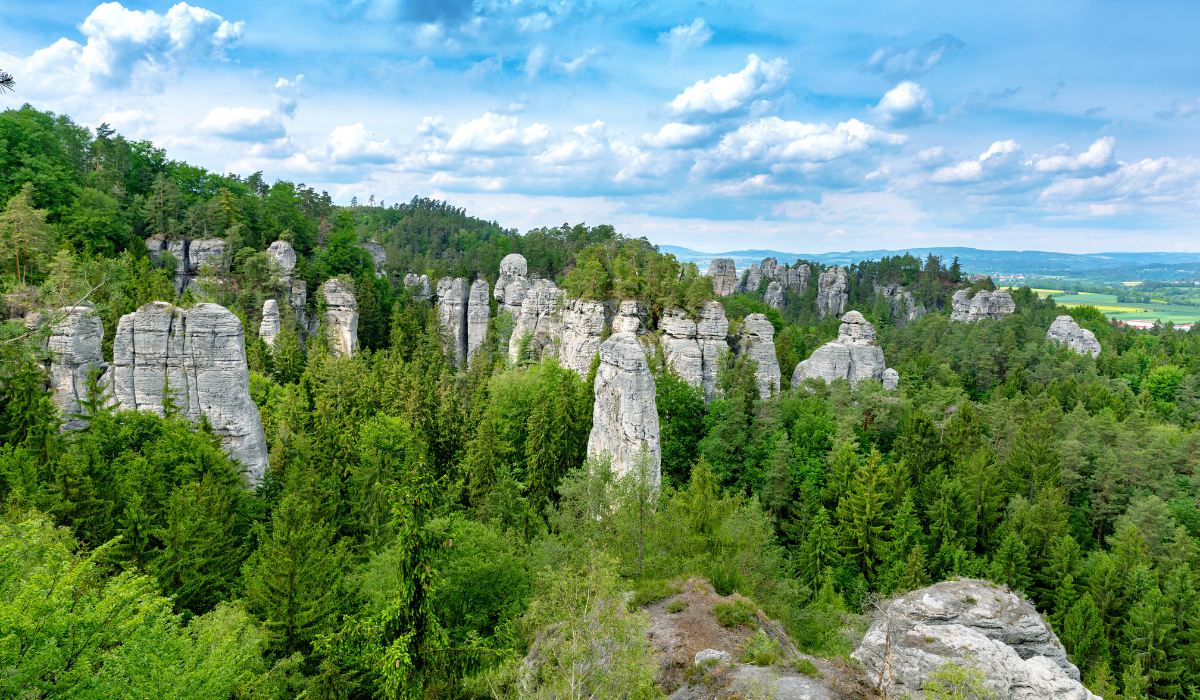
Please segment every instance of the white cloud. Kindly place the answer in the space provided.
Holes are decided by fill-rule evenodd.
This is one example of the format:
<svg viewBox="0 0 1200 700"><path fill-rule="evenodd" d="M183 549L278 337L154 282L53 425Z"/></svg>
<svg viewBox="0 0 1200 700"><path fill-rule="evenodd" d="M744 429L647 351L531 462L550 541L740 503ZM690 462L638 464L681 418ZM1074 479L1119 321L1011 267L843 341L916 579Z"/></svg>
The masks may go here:
<svg viewBox="0 0 1200 700"><path fill-rule="evenodd" d="M54 92L73 91L86 92L132 86L140 90L154 92L161 91L166 82L176 78L188 64L198 59L224 60L224 52L240 42L244 22L232 23L205 9L178 2L162 16L151 10L142 11L128 10L115 1L98 5L78 28L87 39L86 45L64 38L26 58L6 57L8 62L40 90Z"/></svg>
<svg viewBox="0 0 1200 700"><path fill-rule="evenodd" d="M543 45L539 44L531 50L521 68L526 74L531 79L537 75L542 69L549 57L548 49Z"/></svg>
<svg viewBox="0 0 1200 700"><path fill-rule="evenodd" d="M975 160L963 161L955 165L943 167L934 172L930 179L933 183L944 184L956 184L978 182L991 178L998 174L1005 175L1011 172L1020 162L1021 146L1011 139L1004 141L997 141Z"/></svg>
<svg viewBox="0 0 1200 700"><path fill-rule="evenodd" d="M137 138L145 137L151 127L158 121L153 115L141 110L132 109L105 113L100 121L108 124L120 133Z"/></svg>
<svg viewBox="0 0 1200 700"><path fill-rule="evenodd" d="M689 25L680 25L673 28L668 32L663 32L658 35L658 42L670 48L672 58L676 58L686 51L700 48L710 40L714 34L713 30L707 25L703 18L698 17Z"/></svg>
<svg viewBox="0 0 1200 700"><path fill-rule="evenodd" d="M1077 156L1072 156L1068 154L1058 153L1034 156L1032 160L1033 169L1038 172L1054 173L1063 172L1071 172L1083 170L1097 170L1109 167L1114 164L1113 154L1115 149L1116 141L1113 136L1106 136L1095 141L1086 152ZM1063 145L1058 148L1065 150L1067 146Z"/></svg>
<svg viewBox="0 0 1200 700"><path fill-rule="evenodd" d="M279 114L270 110L241 107L231 108L219 107L211 110L199 124L199 129L204 132L232 140L249 141L264 141L280 138L286 134Z"/></svg>
<svg viewBox="0 0 1200 700"><path fill-rule="evenodd" d="M366 129L362 123L337 127L331 133L330 140L321 148L308 154L338 165L386 164L394 162L398 155L389 140L376 141L374 133Z"/></svg>
<svg viewBox="0 0 1200 700"><path fill-rule="evenodd" d="M1186 118L1200 112L1200 97L1192 100L1184 100L1180 99L1174 100L1169 108L1155 113L1156 117L1166 120L1171 120L1179 118Z"/></svg>
<svg viewBox="0 0 1200 700"><path fill-rule="evenodd" d="M543 124L536 123L524 129L520 129L518 120L514 117L499 115L492 112L487 112L481 117L463 124L456 129L446 145L446 151L468 154L493 155L510 155L523 154L544 144L551 134L549 127Z"/></svg>
<svg viewBox="0 0 1200 700"><path fill-rule="evenodd" d="M877 225L908 226L917 224L927 216L918 203L890 192L824 192L819 203L805 200L783 201L774 207L773 212L797 221L819 221L839 225Z"/></svg>
<svg viewBox="0 0 1200 700"><path fill-rule="evenodd" d="M747 65L742 71L712 78L707 81L699 81L685 90L669 103L668 108L672 113L683 116L726 115L742 110L754 100L776 95L784 90L790 71L786 59L778 58L765 63L756 55L752 54L747 57Z"/></svg>
<svg viewBox="0 0 1200 700"><path fill-rule="evenodd" d="M1048 200L1139 202L1144 204L1161 205L1167 203L1182 203L1194 205L1200 202L1200 159L1192 157L1178 158L1162 157L1155 159L1145 159L1132 163L1123 163L1112 172L1087 178L1064 178L1049 185L1042 193L1042 198Z"/></svg>
<svg viewBox="0 0 1200 700"><path fill-rule="evenodd" d="M882 131L870 125L854 119L840 123L835 128L828 125L787 121L774 116L753 122L725 135L717 145L704 154L701 160L713 169L720 170L735 165L752 164L775 171L785 170L794 165L822 163L865 152L873 145L893 146L906 143L907 137Z"/></svg>
<svg viewBox="0 0 1200 700"><path fill-rule="evenodd" d="M305 78L304 74L298 74L293 81L282 77L278 79L273 87L273 91L280 113L289 117L293 117L297 107L302 83Z"/></svg>
<svg viewBox="0 0 1200 700"><path fill-rule="evenodd" d="M899 126L929 122L933 116L933 103L927 91L918 84L911 81L905 81L885 93L879 103L870 110L883 124Z"/></svg>
<svg viewBox="0 0 1200 700"><path fill-rule="evenodd" d="M962 41L949 34L944 34L920 46L912 48L905 52L895 46L888 46L877 49L863 66L865 71L882 74L893 79L916 76L928 72L944 58L955 51L962 49L965 45Z"/></svg>
<svg viewBox="0 0 1200 700"><path fill-rule="evenodd" d="M662 126L657 133L645 135L639 139L639 143L654 148L688 148L696 145L710 136L713 132L713 128L708 125L695 125L672 122Z"/></svg>

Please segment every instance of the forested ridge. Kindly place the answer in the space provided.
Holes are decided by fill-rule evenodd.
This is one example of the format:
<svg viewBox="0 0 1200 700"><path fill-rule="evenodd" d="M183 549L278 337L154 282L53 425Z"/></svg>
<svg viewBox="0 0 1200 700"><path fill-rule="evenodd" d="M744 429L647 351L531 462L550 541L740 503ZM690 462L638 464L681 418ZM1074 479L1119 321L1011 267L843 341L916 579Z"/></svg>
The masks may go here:
<svg viewBox="0 0 1200 700"><path fill-rule="evenodd" d="M1047 328L1064 309L1024 288L1012 292L1017 311L999 320L951 323L949 298L956 290L992 287L963 280L956 262L905 256L849 266L848 306L871 320L900 387L887 392L875 381L789 384L795 366L838 335L839 320L815 313L815 283L776 310L764 303L765 286L720 300L731 322L762 312L771 321L784 385L763 399L750 358L725 356L711 403L651 352L662 441L662 486L587 455L595 369L585 378L550 359L508 358L512 322L492 302L487 339L469 365L455 363L434 307L399 281L408 273L496 280L505 254L523 254L533 275L555 280L573 297L638 299L655 322L672 305L692 313L713 296L711 279L645 241L585 223L518 233L434 199L343 208L303 184L213 173L169 159L161 149L27 107L0 113L0 273L8 318L0 328L0 697L360 698L576 697L581 683L597 697L653 698L673 690L657 687L640 605L664 596L665 581L695 575L751 598L808 653L846 660L873 601L958 576L987 578L1025 593L1047 617L1090 689L1108 699L1200 697L1200 480L1200 333L1116 326L1085 306L1070 313L1103 347L1097 359L1045 341ZM80 404L87 427L66 433L46 386L44 336L27 319L83 300L93 304L102 324L108 361L119 318L152 301L219 303L237 314L245 328L251 392L267 435L271 469L252 487L206 423L192 424L167 402L163 416L108 405L97 376ZM358 305L361 351L342 358L317 341L302 345L291 317L271 349L258 335L264 301L285 292L265 250L278 239L293 245L312 311L325 279L347 279ZM170 260L152 260L143 241L154 236L224 239L230 269L177 294ZM897 317L875 285L903 284L930 313L912 322ZM365 241L385 247L386 269L377 275ZM522 661L535 642L545 663L533 671Z"/></svg>

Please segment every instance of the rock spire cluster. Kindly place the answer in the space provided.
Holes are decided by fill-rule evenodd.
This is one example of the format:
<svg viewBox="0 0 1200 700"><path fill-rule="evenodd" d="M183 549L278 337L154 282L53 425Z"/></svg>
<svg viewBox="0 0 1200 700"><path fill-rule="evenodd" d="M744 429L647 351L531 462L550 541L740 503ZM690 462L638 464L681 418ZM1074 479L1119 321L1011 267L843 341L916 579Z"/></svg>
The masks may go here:
<svg viewBox="0 0 1200 700"><path fill-rule="evenodd" d="M807 264L794 267L779 264L775 258L766 258L759 263L753 263L744 272L742 278L737 275L735 261L729 258L716 258L710 264L708 275L713 278L715 294L719 297L725 297L739 293L752 293L756 291L763 280L768 278L778 285L773 295L781 307L784 291L804 292L809 284L811 272Z"/></svg>
<svg viewBox="0 0 1200 700"><path fill-rule="evenodd" d="M1078 325L1070 315L1059 315L1046 333L1046 339L1056 344L1065 345L1080 354L1087 354L1096 359L1101 352L1101 347L1093 332Z"/></svg>
<svg viewBox="0 0 1200 700"><path fill-rule="evenodd" d="M969 290L961 289L954 293L951 300L952 309L951 320L958 322L975 322L985 319L994 319L998 320L1016 311L1015 303L1007 290L999 289L994 291L978 290L973 296L969 296Z"/></svg>
<svg viewBox="0 0 1200 700"><path fill-rule="evenodd" d="M853 387L865 378L885 382L885 360L882 348L878 345L875 328L858 311L849 311L843 315L838 338L817 348L810 357L797 365L792 377L792 385L797 387L804 379L819 377L830 383L839 378L847 379ZM886 378L885 388L894 388L899 375L892 370L892 374Z"/></svg>
<svg viewBox="0 0 1200 700"><path fill-rule="evenodd" d="M228 262L226 254L226 242L220 238L206 239L168 240L164 235L160 234L144 240L149 254L154 260L160 260L163 253L170 253L175 261L175 274L174 279L177 294L182 294L200 273L201 267L208 266L215 272L228 271Z"/></svg>
<svg viewBox="0 0 1200 700"><path fill-rule="evenodd" d="M657 484L661 477L661 448L655 384L643 349L635 332L617 332L599 345L600 362L595 379L592 429L589 435L588 455L598 456L606 453L612 456L614 471L619 474L630 472L643 452L649 460L650 478Z"/></svg>

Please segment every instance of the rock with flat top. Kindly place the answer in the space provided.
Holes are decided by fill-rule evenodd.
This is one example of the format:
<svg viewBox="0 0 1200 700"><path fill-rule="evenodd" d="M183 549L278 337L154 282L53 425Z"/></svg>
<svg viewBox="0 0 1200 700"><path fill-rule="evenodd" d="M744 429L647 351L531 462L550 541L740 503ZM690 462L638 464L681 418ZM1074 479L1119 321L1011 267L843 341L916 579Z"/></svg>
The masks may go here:
<svg viewBox="0 0 1200 700"><path fill-rule="evenodd" d="M739 280L736 273L736 267L734 261L728 258L718 258L711 261L707 275L713 278L714 295L721 297L726 297L735 293L739 286Z"/></svg>
<svg viewBox="0 0 1200 700"><path fill-rule="evenodd" d="M1059 315L1046 333L1046 339L1057 344L1065 345L1080 354L1087 354L1096 359L1101 352L1101 347L1093 332L1078 325L1070 315Z"/></svg>
<svg viewBox="0 0 1200 700"><path fill-rule="evenodd" d="M738 293L756 294L760 284L764 277L763 270L760 268L758 263L752 263L750 267L744 271L736 291Z"/></svg>
<svg viewBox="0 0 1200 700"><path fill-rule="evenodd" d="M297 256L292 246L287 241L277 240L270 244L266 251L270 259L274 262L278 269L280 275L286 282L290 281L292 273L297 263Z"/></svg>
<svg viewBox="0 0 1200 700"><path fill-rule="evenodd" d="M737 341L737 355L747 354L757 362L756 379L761 398L766 399L780 390L781 373L773 340L774 336L774 327L764 314L754 313L744 319Z"/></svg>
<svg viewBox="0 0 1200 700"><path fill-rule="evenodd" d="M596 375L594 389L593 422L587 449L589 456L611 455L614 473L624 474L631 470L644 450L650 459L650 478L658 484L661 473L661 448L655 384L642 347L633 332L615 333L601 344L599 350L600 363Z"/></svg>
<svg viewBox="0 0 1200 700"><path fill-rule="evenodd" d="M360 348L357 334L359 318L356 299L353 290L346 284L336 278L331 278L322 285L320 292L325 301L326 311L324 319L331 351L335 356L351 356Z"/></svg>
<svg viewBox="0 0 1200 700"><path fill-rule="evenodd" d="M468 339L467 316L470 293L467 280L463 278L453 278L445 277L438 280L437 287L437 303L439 320L449 336L450 350L456 363L461 363L466 356Z"/></svg>
<svg viewBox="0 0 1200 700"><path fill-rule="evenodd" d="M177 294L182 294L206 266L215 273L228 271L228 260L226 254L226 242L222 239L205 239L171 240L160 234L145 240L149 256L158 261L164 252L170 253L175 260L175 271L174 280Z"/></svg>
<svg viewBox="0 0 1200 700"><path fill-rule="evenodd" d="M706 402L712 400L716 392L716 381L721 355L731 349L727 336L729 325L724 308L718 301L708 301L703 304L697 324L697 340L700 347L702 360L702 388Z"/></svg>
<svg viewBox="0 0 1200 700"><path fill-rule="evenodd" d="M811 271L808 265L799 265L792 267L778 265L774 267L773 278L786 290L790 290L801 294L805 292L810 281Z"/></svg>
<svg viewBox="0 0 1200 700"><path fill-rule="evenodd" d="M648 320L648 314L642 305L637 300L627 300L620 303L617 314L612 320L612 328L614 333L630 332L640 335L645 333Z"/></svg>
<svg viewBox="0 0 1200 700"><path fill-rule="evenodd" d="M882 377L883 388L886 390L893 390L898 387L899 379L899 373L894 368L888 368L884 370Z"/></svg>
<svg viewBox="0 0 1200 700"><path fill-rule="evenodd" d="M428 300L432 294L431 284L428 275L417 275L413 273L407 273L403 279L403 283L413 297L422 300Z"/></svg>
<svg viewBox="0 0 1200 700"><path fill-rule="evenodd" d="M612 313L609 304L600 301L575 299L567 299L562 316L562 337L559 357L562 365L570 368L582 377L586 378L602 341L601 337L606 327L611 324Z"/></svg>
<svg viewBox="0 0 1200 700"><path fill-rule="evenodd" d="M1001 700L1044 698L1054 700L1099 700L1079 683L1079 670L1070 662L1058 638L1030 602L1011 590L980 579L958 579L923 588L889 602L877 618L852 656L865 665L867 678L883 678L889 696L923 697L921 690L932 674L948 662L974 666L983 672L985 685Z"/></svg>
<svg viewBox="0 0 1200 700"><path fill-rule="evenodd" d="M885 360L882 348L877 344L875 327L856 311L849 311L843 315L838 338L817 348L810 357L797 365L792 377L792 386L799 386L804 379L819 377L830 383L839 378L847 379L853 387L864 378L882 381L885 368Z"/></svg>
<svg viewBox="0 0 1200 700"><path fill-rule="evenodd" d="M764 296L764 301L770 308L777 309L782 309L784 302L784 293L782 285L776 281L769 282L769 284Z"/></svg>
<svg viewBox="0 0 1200 700"><path fill-rule="evenodd" d="M26 319L31 329L45 322L55 322L46 340L51 359L43 364L47 372L53 402L57 407L63 420L62 431L75 430L86 427L87 421L76 416L81 412L80 401L86 400L89 372L95 368L104 371L108 366L102 355L103 324L89 301L79 305L52 310L46 318L39 315Z"/></svg>
<svg viewBox="0 0 1200 700"><path fill-rule="evenodd" d="M165 391L169 391L173 402L183 416L195 422L205 417L233 460L241 460L252 483L260 481L268 465L267 445L259 412L250 395L244 330L238 317L218 304L202 303L185 310L166 302L152 302L120 318L114 339L112 367L105 376L113 401L119 402L122 410L149 410L163 416Z"/></svg>
<svg viewBox="0 0 1200 700"><path fill-rule="evenodd" d="M990 292L982 289L975 292L974 296L969 296L969 290L960 289L952 296L951 303L953 311L950 320L958 322L976 322L985 319L993 319L998 320L1016 311L1015 303L1007 290L999 289Z"/></svg>
<svg viewBox="0 0 1200 700"><path fill-rule="evenodd" d="M695 653L694 662L695 665L700 665L706 662L714 661L720 663L732 663L732 657L729 652L712 649L705 649Z"/></svg>
<svg viewBox="0 0 1200 700"><path fill-rule="evenodd" d="M848 275L844 267L836 266L825 272L821 273L818 279L818 288L816 302L817 309L820 319L830 315L841 318L848 300L848 290L849 286Z"/></svg>
<svg viewBox="0 0 1200 700"><path fill-rule="evenodd" d="M703 352L699 343L697 325L682 308L672 307L665 312L659 323L659 328L662 332L661 342L665 359L686 383L695 387L703 387Z"/></svg>

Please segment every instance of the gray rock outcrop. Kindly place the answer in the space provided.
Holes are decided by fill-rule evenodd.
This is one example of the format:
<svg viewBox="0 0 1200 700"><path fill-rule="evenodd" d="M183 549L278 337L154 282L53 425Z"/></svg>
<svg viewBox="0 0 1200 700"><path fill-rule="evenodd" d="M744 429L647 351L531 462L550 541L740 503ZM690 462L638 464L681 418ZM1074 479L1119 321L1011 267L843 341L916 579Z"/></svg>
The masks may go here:
<svg viewBox="0 0 1200 700"><path fill-rule="evenodd" d="M748 316L743 320L736 348L738 355L747 354L757 362L756 379L761 399L769 398L772 393L777 393L781 387L781 372L776 355L774 341L774 328L765 315L756 313Z"/></svg>
<svg viewBox="0 0 1200 700"><path fill-rule="evenodd" d="M771 281L765 293L764 298L765 303L771 308L776 309L782 309L784 302L784 291L782 285L776 281Z"/></svg>
<svg viewBox="0 0 1200 700"><path fill-rule="evenodd" d="M527 261L522 255L514 253L508 255L501 261L499 269L499 278L492 293L501 306L497 313L507 311L515 317L520 316L525 294L530 288Z"/></svg>
<svg viewBox="0 0 1200 700"><path fill-rule="evenodd" d="M431 284L428 276L423 274L419 276L413 273L407 273L403 279L403 283L413 297L422 300L428 300L431 296Z"/></svg>
<svg viewBox="0 0 1200 700"><path fill-rule="evenodd" d="M818 279L818 288L816 302L817 309L820 319L830 315L841 318L848 300L848 291L849 287L847 271L839 265L835 267L821 274Z"/></svg>
<svg viewBox="0 0 1200 700"><path fill-rule="evenodd" d="M121 318L114 338L112 366L106 375L114 400L120 402L122 410L149 410L163 416L164 388L170 387L171 397L183 416L196 422L205 417L231 457L242 462L252 482L260 480L268 465L267 445L259 412L250 395L244 330L238 317L218 304L201 303L185 311L166 302L152 302Z"/></svg>
<svg viewBox="0 0 1200 700"><path fill-rule="evenodd" d="M467 334L466 357L470 359L483 344L486 338L489 318L490 318L489 283L483 279L478 279L470 286L467 310Z"/></svg>
<svg viewBox="0 0 1200 700"><path fill-rule="evenodd" d="M807 264L794 267L790 267L779 265L775 266L773 270L772 276L775 281L779 282L784 289L800 293L804 293L809 285L811 273L810 269Z"/></svg>
<svg viewBox="0 0 1200 700"><path fill-rule="evenodd" d="M819 377L830 383L839 378L847 379L853 387L863 379L883 380L885 361L883 349L877 344L875 328L858 311L849 311L843 315L838 338L817 348L810 357L797 365L792 377L792 387L798 386L804 379Z"/></svg>
<svg viewBox="0 0 1200 700"><path fill-rule="evenodd" d="M373 259L376 275L381 275L386 265L387 261L386 251L382 245L373 241L366 241L361 246L370 253Z"/></svg>
<svg viewBox="0 0 1200 700"><path fill-rule="evenodd" d="M660 320L659 328L662 332L661 343L665 360L679 375L688 384L695 387L703 387L703 353L698 338L698 331L696 322L689 318L684 310L673 306L665 312Z"/></svg>
<svg viewBox="0 0 1200 700"><path fill-rule="evenodd" d="M439 320L448 333L450 345L449 350L453 353L456 363L461 363L466 357L468 338L468 307L470 295L467 279L443 277L437 281L437 300Z"/></svg>
<svg viewBox="0 0 1200 700"><path fill-rule="evenodd" d="M335 356L350 356L359 349L357 332L359 317L356 299L352 290L337 278L331 278L322 285L320 292L324 298L326 309L324 321L328 335L331 350Z"/></svg>
<svg viewBox="0 0 1200 700"><path fill-rule="evenodd" d="M612 322L614 333L630 332L640 335L645 333L649 315L639 302L635 300L621 301L617 313Z"/></svg>
<svg viewBox="0 0 1200 700"><path fill-rule="evenodd" d="M894 368L888 368L883 371L882 380L883 388L890 391L895 389L898 387L899 379L899 373Z"/></svg>
<svg viewBox="0 0 1200 700"><path fill-rule="evenodd" d="M752 263L750 267L743 272L737 291L741 293L755 294L764 278L763 270L760 268L758 263Z"/></svg>
<svg viewBox="0 0 1200 700"><path fill-rule="evenodd" d="M174 280L177 294L182 294L200 273L202 267L207 266L215 272L223 272L228 270L228 261L226 255L226 242L221 239L167 240L163 237L155 236L145 240L148 252L153 259L159 260L163 252L169 252L175 260L175 275Z"/></svg>
<svg viewBox="0 0 1200 700"><path fill-rule="evenodd" d="M533 280L524 291L519 314L510 339L509 350L510 362L515 363L520 360L521 348L524 339L529 338L528 352L534 359L551 356L558 351L558 345L561 341L562 327L562 312L564 292L556 287L553 281L545 280ZM506 309L510 298L506 294L504 301Z"/></svg>
<svg viewBox="0 0 1200 700"><path fill-rule="evenodd" d="M972 285L981 283L986 281L990 279L990 276L985 274L977 273L969 276L968 281Z"/></svg>
<svg viewBox="0 0 1200 700"><path fill-rule="evenodd" d="M931 673L947 662L973 665L983 672L986 684L1000 700L1050 699L1055 700L1099 700L1079 683L1079 671L1068 659L1061 643L1033 606L1026 600L1007 589L983 580L963 579L936 584L891 601L875 621L852 656L865 665L867 678L882 679L890 697L907 693L918 699Z"/></svg>
<svg viewBox="0 0 1200 700"><path fill-rule="evenodd" d="M893 318L898 327L904 327L908 323L922 318L927 312L923 304L916 301L912 293L900 284L895 283L888 285L874 285L876 292L883 295L888 305Z"/></svg>
<svg viewBox="0 0 1200 700"><path fill-rule="evenodd" d="M719 258L712 260L707 275L713 278L713 285L715 296L726 297L735 293L739 286L739 280L736 273L736 267L734 261L728 258Z"/></svg>
<svg viewBox="0 0 1200 700"><path fill-rule="evenodd" d="M103 324L89 301L78 306L64 307L51 312L50 320L55 321L47 338L47 348L51 354L49 362L43 363L47 372L53 401L63 419L62 430L74 430L86 427L87 421L72 416L80 413L80 401L87 398L87 385L89 372L94 368L98 368L103 372L109 365L104 361L102 352ZM39 315L27 321L28 325L35 327L43 321Z"/></svg>
<svg viewBox="0 0 1200 700"><path fill-rule="evenodd" d="M262 319L259 330L259 335L268 347L273 347L274 340L280 331L280 314L277 301L273 299L269 299L264 304L262 312Z"/></svg>
<svg viewBox="0 0 1200 700"><path fill-rule="evenodd" d="M655 383L642 348L634 332L614 333L601 344L599 350L600 362L595 379L593 417L593 425L588 442L588 454L597 456L607 452L612 457L614 471L621 475L631 470L642 451L646 451L651 462L651 477L656 484L661 479L661 449Z"/></svg>
<svg viewBox="0 0 1200 700"><path fill-rule="evenodd" d="M303 280L293 279L292 274L297 262L297 256L292 246L286 241L278 240L271 243L266 252L268 256L273 262L278 272L280 282L287 295L287 301L296 311L300 319L301 326L308 327L307 313L305 309L307 301L307 289L306 284Z"/></svg>
<svg viewBox="0 0 1200 700"><path fill-rule="evenodd" d="M1094 359L1101 353L1101 347L1093 332L1078 325L1070 315L1059 315L1046 333L1046 339L1054 343L1068 346L1077 353L1091 355Z"/></svg>
<svg viewBox="0 0 1200 700"><path fill-rule="evenodd" d="M998 320L1014 312L1016 308L1015 303L1008 291L1000 289L990 292L986 290L978 290L973 297L968 297L969 290L961 289L954 293L951 300L952 309L951 320L958 322L975 322L988 318Z"/></svg>
<svg viewBox="0 0 1200 700"><path fill-rule="evenodd" d="M701 387L706 401L712 400L716 392L716 380L719 367L719 362L721 355L731 349L727 338L729 325L724 308L718 301L708 301L703 304L697 324L697 340L700 347L702 360L702 380Z"/></svg>
<svg viewBox="0 0 1200 700"><path fill-rule="evenodd" d="M610 305L604 302L575 299L567 299L562 316L562 335L559 353L560 363L576 372L582 377L586 378L602 341L601 337L606 327L611 326L612 314Z"/></svg>

